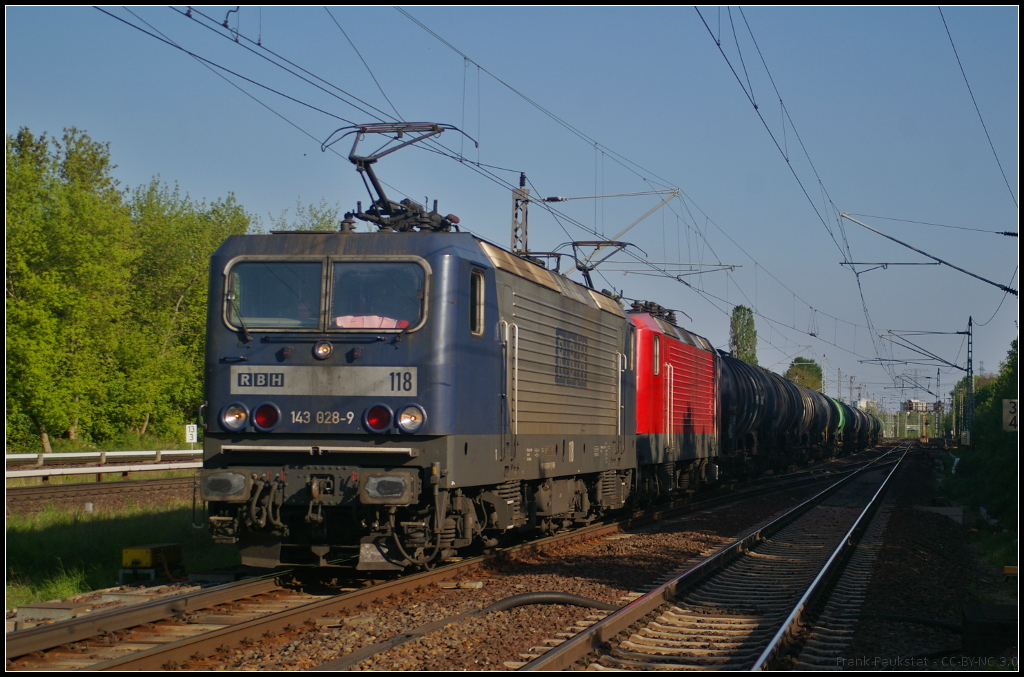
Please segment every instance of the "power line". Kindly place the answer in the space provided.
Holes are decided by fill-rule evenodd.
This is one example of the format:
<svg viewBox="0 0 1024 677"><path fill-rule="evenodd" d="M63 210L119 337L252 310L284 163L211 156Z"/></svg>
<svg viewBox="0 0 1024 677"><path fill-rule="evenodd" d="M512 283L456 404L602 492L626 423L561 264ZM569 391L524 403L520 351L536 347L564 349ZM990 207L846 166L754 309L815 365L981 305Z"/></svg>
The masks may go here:
<svg viewBox="0 0 1024 677"><path fill-rule="evenodd" d="M851 218L849 215L844 213L840 216L860 225L867 229L918 253L931 259L991 285L995 286L1003 291L1017 296L1018 292L1010 287L994 282L927 253L861 222Z"/></svg>
<svg viewBox="0 0 1024 677"><path fill-rule="evenodd" d="M284 121L316 142L320 144L321 140L288 118L235 83L219 72L212 66L197 57L193 56L196 60L199 63L233 87L253 100ZM152 30L157 33L166 40L176 45L170 38L143 19L130 9L123 8ZM331 149L336 155L338 153L332 149Z"/></svg>
<svg viewBox="0 0 1024 677"><path fill-rule="evenodd" d="M473 163L467 160L460 154L458 154L443 146L440 147L445 150L426 149L432 152L436 152L447 156L453 159L455 159L461 163L469 165L471 169L479 173L486 178L493 181L506 188L511 187L511 184L503 179L494 175L490 170L489 172L487 168L491 168L496 169L502 171L513 171L505 168L497 167L490 165L484 165L481 163ZM378 109L369 104L367 104L361 100L338 87L317 76L289 61L283 57L270 50L266 50L266 48L263 48L268 52L272 54L276 57L294 66L303 72L308 74L312 77L339 91L343 92L345 95L351 97L356 100L366 105L367 107L377 111L379 113L385 117L392 117L389 115L384 113ZM259 83L253 80L240 75L228 69L221 67L214 63L197 55L193 54L187 50L183 49L176 45L171 44L182 51L187 53L199 60L205 63L210 64L223 70L234 75L263 88L278 94L282 94L276 90L275 90ZM666 271L661 269L654 268L662 275L678 281L688 286L702 296L707 300L711 301L713 306L717 307L715 303L711 299L721 301L723 300L715 296L693 286L683 281L678 279L678 276L674 276L670 271ZM688 199L692 203L692 199L688 195L686 199L680 198L684 209L689 215L690 218L694 225L694 229L696 233L700 236L701 240L706 244L713 254L715 253L711 247L710 243L704 235L700 228L696 226L696 220L694 219L692 214L689 214L689 206L687 200ZM608 155L614 158L612 159L620 164L625 162L636 168L642 169L639 165L618 154L613 151L608 150ZM785 323L778 321L772 319L759 312L758 315L763 318L770 323L774 323L781 327L785 327L796 331L800 333L807 333L794 326L789 325ZM313 85L324 91L323 87L320 87L314 83L291 70L282 66L278 63L261 55L261 57L282 68L287 72L288 72L299 77L308 83ZM307 106L331 116L340 119L344 119L338 117L305 103L298 100L293 97L289 97L286 95L282 95L292 100ZM240 45L239 38L241 38L251 43L254 41L240 34L235 31L231 31L234 37L233 41ZM358 105L354 104L350 101L346 101L329 92L328 93L342 101L347 104L352 106L365 113L369 113L365 109ZM583 226L584 225L571 219L566 219L571 222L589 232L594 233L594 231ZM773 274L772 278L776 280L781 285L785 288L792 293L792 291L778 280ZM227 36L222 33L218 30L215 30L218 34L225 38L232 39L232 36ZM123 22L134 27L138 29L138 27L115 16L114 18L117 18ZM602 149L604 153L606 149L602 145L595 142L595 146ZM552 209L548 209L553 215L557 220L557 211ZM858 353L846 350L845 348L840 348L840 349L855 355ZM722 232L728 236L728 234L723 230L715 224L718 229ZM824 342L834 346L839 347L838 345L827 341ZM282 116L278 115L284 119L294 126L294 123L292 123ZM646 177L641 177L645 182L650 180ZM801 299L799 300L809 307L811 306ZM563 214L558 214L563 218L568 218ZM242 46L251 51L255 50L250 49L244 45ZM677 218L683 218L678 214L676 214ZM735 240L730 237L729 239L733 241L736 245ZM770 341L766 341L769 345L773 345ZM257 99L255 100L265 106L265 105ZM312 137L313 136L302 130L303 132ZM695 202L693 205L699 209ZM196 21L198 21L192 17L188 17ZM750 257L758 265L756 260ZM203 16L201 12L196 12ZM375 115L370 115L373 117L378 117ZM717 308L724 313L721 308ZM781 332L780 330L780 335L785 335ZM770 273L766 268L765 271ZM269 109L276 113L273 109ZM354 124L349 121L345 120L345 121ZM799 298L795 295L794 293L794 297ZM846 319L842 321L847 322ZM686 220L683 219L685 224ZM105 12L105 13L109 14L109 12ZM145 33L147 31L141 31ZM258 45L260 43L254 43ZM494 76L488 72L488 74ZM545 110L542 107L541 110ZM210 27L204 26L205 27L209 28ZM486 69L482 69L486 71L487 73ZM689 225L686 227L689 228Z"/></svg>
<svg viewBox="0 0 1024 677"><path fill-rule="evenodd" d="M496 75L463 52L413 16L407 11L400 7L396 7L396 10L402 14L433 37L446 46L461 57L466 61L478 67L477 68L490 76L515 94L534 107L579 138L603 153L606 153L621 166L635 174L645 181L649 181L649 177L655 177L666 187L675 187L665 179L644 168L636 163L604 145L600 143L571 124L556 115ZM793 174L815 212L832 237L832 238L841 254L849 255L849 247L847 243L845 253L842 248L839 244L824 218L821 215L813 201L810 197L792 166L790 168ZM858 279L858 289L860 290L862 299L862 304L868 323L869 334L876 334L871 325L869 312L867 312L866 303L863 297L863 292L859 284L859 277ZM561 214L561 216L586 231L597 236L601 236L598 232L585 227L580 223ZM707 294L704 291L699 289L680 279L676 280L684 284L700 294ZM671 279L677 279L666 271L658 271ZM839 227L845 243L845 233L842 228L841 221L839 223ZM775 139L762 116L762 121L771 136ZM554 213L554 210L550 208L550 205L544 205L544 208L550 212ZM773 279L782 284L780 281L765 268L766 272L769 272ZM808 308L812 308L812 306L802 299L800 299ZM824 187L819 177L818 182L824 192ZM785 288L796 297L796 295L784 285L781 285ZM791 328L802 333L806 333L792 326ZM627 254L636 258L640 259L630 252L627 252ZM757 105L749 95L748 96L751 100L752 105ZM801 141L801 145L803 148L805 155L807 155L806 150ZM839 209L832 205L834 210L838 213ZM808 154L808 159L813 169L813 162L810 162L810 158ZM736 245L735 241L730 237L729 239ZM725 231L716 225L720 231L725 232ZM692 202L693 202L692 198L685 196ZM877 356L878 347L876 344L876 354ZM681 191L682 195L686 195L686 194ZM778 143L776 140L776 145L778 148ZM717 308L724 313L721 308ZM729 60L726 58L727 64ZM797 134L798 140L800 136ZM874 345L874 341L872 338L872 342ZM829 203L832 203L829 198ZM753 257L749 257L753 260ZM816 169L815 174L817 175ZM707 25L705 21L705 26ZM698 228L698 233L700 232ZM787 160L788 165L788 157ZM789 325L781 325L785 326Z"/></svg>
<svg viewBox="0 0 1024 677"><path fill-rule="evenodd" d="M381 93L395 112L395 114L399 120L404 120L393 103L384 91L382 87L356 46L346 33L329 8L325 6L324 8L342 33L364 65Z"/></svg>
<svg viewBox="0 0 1024 677"><path fill-rule="evenodd" d="M1013 237L1018 237L1018 233L1003 231L998 231L941 224L888 217L883 217L875 215L863 214L847 212L854 216L860 216L885 220L932 226L955 229L996 234Z"/></svg>
<svg viewBox="0 0 1024 677"><path fill-rule="evenodd" d="M99 11L157 40L213 67L224 71L270 92L333 118L352 125L356 123L307 103L293 97L238 73L186 49L169 40L163 38L105 10L99 7L93 6Z"/></svg>
<svg viewBox="0 0 1024 677"><path fill-rule="evenodd" d="M1016 197L1014 195L1001 164L984 121L963 67L958 54L947 24L940 6L939 5L938 10L952 47L959 67L975 108L980 120L987 139L1012 200L1015 206L1019 208Z"/></svg>
<svg viewBox="0 0 1024 677"><path fill-rule="evenodd" d="M316 88L371 117L381 121L390 116L371 104L314 74L248 37L238 31L233 31L233 36L224 34L221 30L222 26L216 20L192 6L185 12L171 6L172 10L221 37L231 41L253 54L304 81ZM270 58L267 53L312 77L362 105L358 105L332 92ZM213 25L207 25L197 19L192 13L198 14ZM260 51L246 45L235 38L241 38L250 44L257 45ZM344 120L353 126L357 123ZM373 112L365 109L370 108Z"/></svg>

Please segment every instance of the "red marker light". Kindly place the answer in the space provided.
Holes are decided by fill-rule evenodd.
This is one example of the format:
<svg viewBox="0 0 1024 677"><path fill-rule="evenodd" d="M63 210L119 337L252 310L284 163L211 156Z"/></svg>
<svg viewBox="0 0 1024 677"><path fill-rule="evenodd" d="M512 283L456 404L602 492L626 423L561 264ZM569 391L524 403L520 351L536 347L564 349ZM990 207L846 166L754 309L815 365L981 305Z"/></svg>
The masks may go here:
<svg viewBox="0 0 1024 677"><path fill-rule="evenodd" d="M280 417L277 407L269 403L265 403L256 408L253 414L253 420L256 427L262 431L268 431L274 428L278 424Z"/></svg>
<svg viewBox="0 0 1024 677"><path fill-rule="evenodd" d="M392 413L385 405L375 405L368 410L365 415L365 421L366 425L372 432L379 433L383 432L390 427L392 419Z"/></svg>

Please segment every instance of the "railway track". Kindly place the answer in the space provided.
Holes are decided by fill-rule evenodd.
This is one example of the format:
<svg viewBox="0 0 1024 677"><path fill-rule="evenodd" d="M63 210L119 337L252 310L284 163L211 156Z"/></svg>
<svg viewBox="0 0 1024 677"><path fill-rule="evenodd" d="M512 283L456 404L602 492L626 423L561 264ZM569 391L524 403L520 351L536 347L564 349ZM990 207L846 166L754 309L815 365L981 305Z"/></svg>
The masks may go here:
<svg viewBox="0 0 1024 677"><path fill-rule="evenodd" d="M49 500L86 498L99 495L134 494L193 486L194 477L184 477L75 483L6 488L6 497L8 505L29 502L44 502Z"/></svg>
<svg viewBox="0 0 1024 677"><path fill-rule="evenodd" d="M574 628L570 638L552 641L553 648L543 647L519 668L525 670L555 670L584 667L594 670L727 669L745 670L765 668L781 657L849 553L856 536L866 528L893 471L863 469L781 517L632 600L621 609L605 617L595 616L588 628ZM821 637L841 635L847 627L820 627L812 641L822 644ZM849 618L833 612L822 616L824 623L845 621Z"/></svg>
<svg viewBox="0 0 1024 677"><path fill-rule="evenodd" d="M534 557L545 551L599 538L693 510L702 510L805 484L833 479L838 475L804 472L787 478L773 477L770 486L722 491L718 497L682 505L666 505L605 524L528 543L393 581L381 582L364 589L346 589L341 595L302 597L305 593L286 590L277 581L258 581L251 590L241 583L133 609L56 623L45 627L8 635L7 655L18 658L8 664L9 669L71 669L71 665L93 669L162 669L166 666L199 667L204 661L215 660L225 647L252 642L267 642L300 633L316 633L318 628L373 606L375 601L412 592L440 582L469 575L504 559L512 561ZM289 608L273 608L273 604L284 605L287 597Z"/></svg>

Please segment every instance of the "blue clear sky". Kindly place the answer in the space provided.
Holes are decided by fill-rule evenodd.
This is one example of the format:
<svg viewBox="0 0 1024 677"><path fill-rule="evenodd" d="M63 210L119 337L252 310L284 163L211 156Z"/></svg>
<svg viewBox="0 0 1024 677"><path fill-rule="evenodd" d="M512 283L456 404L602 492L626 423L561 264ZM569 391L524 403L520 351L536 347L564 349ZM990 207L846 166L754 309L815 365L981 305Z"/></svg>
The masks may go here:
<svg viewBox="0 0 1024 677"><path fill-rule="evenodd" d="M1018 231L1018 9L944 7L946 23L1002 168L1000 172L937 8L715 8L414 8L407 11L451 45L446 45L393 7L244 8L229 15L226 7L202 9L213 21L165 8L107 10L225 68L324 111L313 110L198 60L93 8L7 8L6 130L56 134L72 125L109 144L121 185L132 188L158 177L198 199L215 200L231 193L265 224L300 202L337 204L346 211L370 200L344 154L320 153L320 142L341 126L390 118L454 124L481 142L478 149L451 131L440 139L452 152L495 167L490 177L445 156L411 148L381 160L377 171L395 198L438 199L442 213L456 213L470 231L508 247L511 201L509 187L524 170L537 194L578 197L679 187L683 193L624 236L648 262L725 263L737 269L684 278L692 287L610 263L594 283L686 312L679 322L727 348L729 307L740 302L756 308L760 363L781 373L795 355L827 361L831 395L840 369L847 398L850 375L873 399L933 398L920 390L892 390L892 376L906 373L934 390L935 366L896 365L886 369L861 361L913 356L876 336L889 330L960 332L975 318L975 370L995 371L1017 332L1017 298L944 266L892 266L855 275L839 262L922 262L928 260L850 222L837 220L838 211L872 215L857 219L983 277L1017 289L1018 240L986 233L885 220L881 217L998 231ZM528 237L531 249L549 251L568 241L614 235L658 203L657 195L560 202L557 217L534 204ZM949 361L965 365L966 349L961 335L911 338ZM270 49L327 82L323 91L268 62ZM963 372L942 369L944 392Z"/></svg>

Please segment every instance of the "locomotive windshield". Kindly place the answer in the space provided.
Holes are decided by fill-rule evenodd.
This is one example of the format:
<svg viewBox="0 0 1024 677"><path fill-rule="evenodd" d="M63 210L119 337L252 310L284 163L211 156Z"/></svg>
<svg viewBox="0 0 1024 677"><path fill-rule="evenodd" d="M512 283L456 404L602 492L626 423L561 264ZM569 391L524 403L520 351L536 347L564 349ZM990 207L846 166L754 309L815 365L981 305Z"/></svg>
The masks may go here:
<svg viewBox="0 0 1024 677"><path fill-rule="evenodd" d="M332 284L331 311L329 315L329 329L404 329L417 326L421 320L426 278L425 269L416 263L391 261L367 262L342 261L334 263Z"/></svg>
<svg viewBox="0 0 1024 677"><path fill-rule="evenodd" d="M322 267L321 262L283 261L243 261L232 267L228 282L227 317L232 325L239 326L239 315L247 328L316 328L320 327L319 314L321 305Z"/></svg>

